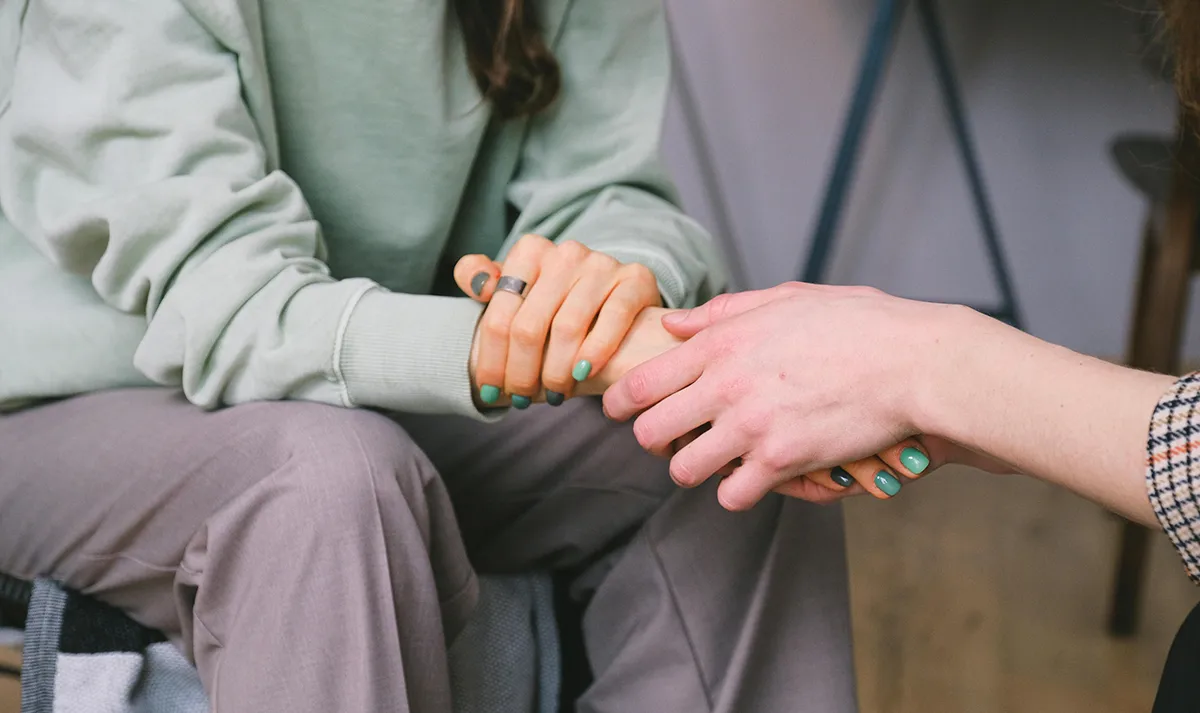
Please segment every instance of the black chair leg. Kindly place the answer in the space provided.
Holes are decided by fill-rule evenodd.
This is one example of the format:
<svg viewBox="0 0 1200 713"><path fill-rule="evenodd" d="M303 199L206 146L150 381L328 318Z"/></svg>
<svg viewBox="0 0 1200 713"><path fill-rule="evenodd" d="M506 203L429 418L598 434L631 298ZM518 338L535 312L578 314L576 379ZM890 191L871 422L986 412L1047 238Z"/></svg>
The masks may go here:
<svg viewBox="0 0 1200 713"><path fill-rule="evenodd" d="M1109 630L1112 635L1120 637L1130 636L1136 631L1143 578L1149 542L1149 529L1130 522L1123 523L1109 619Z"/></svg>

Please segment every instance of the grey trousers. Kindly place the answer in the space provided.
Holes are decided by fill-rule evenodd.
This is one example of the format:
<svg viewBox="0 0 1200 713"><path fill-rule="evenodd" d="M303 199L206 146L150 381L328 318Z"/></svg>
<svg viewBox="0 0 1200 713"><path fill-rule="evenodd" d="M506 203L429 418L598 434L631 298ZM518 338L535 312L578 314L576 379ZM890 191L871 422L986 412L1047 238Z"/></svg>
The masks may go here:
<svg viewBox="0 0 1200 713"><path fill-rule="evenodd" d="M662 462L640 451L628 428L609 423L591 399L514 413L496 425L449 417L402 417L302 403L261 403L204 413L168 389L100 392L0 417L0 570L24 577L49 576L110 603L173 638L196 663L215 712L293 713L343 711L446 713L451 708L445 648L470 616L477 594L475 571L502 573L548 568L578 572L577 589L591 598L584 619L586 648L596 678L577 710L598 713L854 711L855 705L841 511L772 497L748 514L722 512L711 487L677 492Z"/></svg>

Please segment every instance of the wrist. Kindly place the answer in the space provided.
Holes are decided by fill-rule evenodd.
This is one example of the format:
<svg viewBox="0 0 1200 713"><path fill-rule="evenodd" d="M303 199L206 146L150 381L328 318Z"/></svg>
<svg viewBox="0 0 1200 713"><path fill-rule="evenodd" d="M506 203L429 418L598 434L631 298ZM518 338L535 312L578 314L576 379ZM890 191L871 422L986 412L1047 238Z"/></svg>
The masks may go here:
<svg viewBox="0 0 1200 713"><path fill-rule="evenodd" d="M911 351L918 357L912 361L912 371L903 381L907 388L902 401L901 421L915 433L933 435L956 440L963 434L954 433L962 420L960 416L965 400L972 392L985 388L985 377L980 368L985 362L1006 359L1004 355L990 351L998 345L985 346L989 331L1010 330L1017 335L1021 333L968 307L925 303L915 331L922 337Z"/></svg>

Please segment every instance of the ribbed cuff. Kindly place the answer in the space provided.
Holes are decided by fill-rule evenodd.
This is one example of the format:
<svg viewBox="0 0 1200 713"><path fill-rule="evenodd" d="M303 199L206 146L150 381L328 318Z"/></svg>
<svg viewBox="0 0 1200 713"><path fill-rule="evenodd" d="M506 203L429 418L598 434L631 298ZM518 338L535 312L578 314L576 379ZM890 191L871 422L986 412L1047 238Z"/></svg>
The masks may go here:
<svg viewBox="0 0 1200 713"><path fill-rule="evenodd" d="M459 414L482 420L495 420L500 413L483 413L475 406L468 369L475 328L484 306L469 299L394 293L376 289L365 293L353 307L340 342L339 371L352 404L412 413Z"/></svg>

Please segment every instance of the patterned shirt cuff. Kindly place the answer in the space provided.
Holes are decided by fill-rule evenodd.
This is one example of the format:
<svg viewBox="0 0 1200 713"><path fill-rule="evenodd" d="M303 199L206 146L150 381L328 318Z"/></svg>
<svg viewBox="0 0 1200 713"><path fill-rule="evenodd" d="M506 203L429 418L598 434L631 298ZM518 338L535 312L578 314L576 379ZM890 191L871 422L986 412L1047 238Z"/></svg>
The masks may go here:
<svg viewBox="0 0 1200 713"><path fill-rule="evenodd" d="M1181 556L1190 577L1200 584L1200 373L1194 373L1180 379L1158 403L1151 419L1147 448L1147 484L1150 502L1157 518Z"/></svg>

